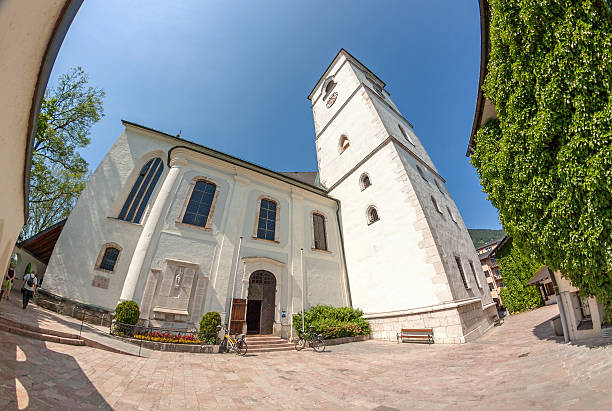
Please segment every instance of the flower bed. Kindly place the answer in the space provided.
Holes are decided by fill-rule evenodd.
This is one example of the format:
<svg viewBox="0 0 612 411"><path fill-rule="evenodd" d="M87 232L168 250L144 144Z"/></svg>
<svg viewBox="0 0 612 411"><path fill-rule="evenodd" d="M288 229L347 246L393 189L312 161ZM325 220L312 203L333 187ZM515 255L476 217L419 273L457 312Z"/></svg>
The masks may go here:
<svg viewBox="0 0 612 411"><path fill-rule="evenodd" d="M133 338L136 339L157 342L168 343L191 344L202 344L204 343L195 336L196 335L190 334L175 334L167 332L160 332L156 331L150 332L148 331L143 333L134 333Z"/></svg>

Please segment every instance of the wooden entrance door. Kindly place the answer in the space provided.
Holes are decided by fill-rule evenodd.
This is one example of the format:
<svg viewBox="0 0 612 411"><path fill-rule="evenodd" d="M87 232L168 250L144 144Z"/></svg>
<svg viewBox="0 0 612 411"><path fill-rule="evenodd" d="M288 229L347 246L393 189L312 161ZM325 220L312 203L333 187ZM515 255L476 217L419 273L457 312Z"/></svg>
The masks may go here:
<svg viewBox="0 0 612 411"><path fill-rule="evenodd" d="M261 270L252 273L249 282L249 291L248 293L249 305L247 309L247 316L255 320L257 313L249 313L248 310L259 310L259 325L258 330L259 334L272 334L275 314L274 310L275 306L276 280L273 274L267 271ZM247 333L253 333L253 331L247 323ZM251 301L259 301L259 304L254 303L250 304Z"/></svg>
<svg viewBox="0 0 612 411"><path fill-rule="evenodd" d="M232 306L231 319L230 334L239 334L243 333L243 328L246 322L246 299L238 299L234 298Z"/></svg>

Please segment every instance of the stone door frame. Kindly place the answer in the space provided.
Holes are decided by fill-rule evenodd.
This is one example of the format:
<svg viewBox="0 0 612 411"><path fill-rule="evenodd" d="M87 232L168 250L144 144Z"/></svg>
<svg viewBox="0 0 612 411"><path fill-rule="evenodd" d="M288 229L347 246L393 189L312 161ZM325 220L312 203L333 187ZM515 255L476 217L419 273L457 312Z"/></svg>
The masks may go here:
<svg viewBox="0 0 612 411"><path fill-rule="evenodd" d="M280 335L281 331L281 300L282 296L280 290L283 290L283 274L286 263L267 257L242 257L243 267L243 274L242 285L240 293L240 298L248 299L248 292L250 277L256 271L267 271L274 275L276 282L275 290L273 334L276 335Z"/></svg>

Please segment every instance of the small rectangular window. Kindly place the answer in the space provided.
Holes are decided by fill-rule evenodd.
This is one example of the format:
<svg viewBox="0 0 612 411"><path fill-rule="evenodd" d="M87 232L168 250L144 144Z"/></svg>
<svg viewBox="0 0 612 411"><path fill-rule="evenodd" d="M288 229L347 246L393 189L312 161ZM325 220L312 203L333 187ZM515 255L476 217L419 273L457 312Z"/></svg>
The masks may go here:
<svg viewBox="0 0 612 411"><path fill-rule="evenodd" d="M455 257L456 262L462 279L464 286L467 290L469 288L468 284L466 280L465 276L460 259L459 257Z"/></svg>
<svg viewBox="0 0 612 411"><path fill-rule="evenodd" d="M474 277L476 282L478 286L478 288L482 288L479 280L477 275L475 271L474 265L473 265L472 261L469 261L469 264Z"/></svg>

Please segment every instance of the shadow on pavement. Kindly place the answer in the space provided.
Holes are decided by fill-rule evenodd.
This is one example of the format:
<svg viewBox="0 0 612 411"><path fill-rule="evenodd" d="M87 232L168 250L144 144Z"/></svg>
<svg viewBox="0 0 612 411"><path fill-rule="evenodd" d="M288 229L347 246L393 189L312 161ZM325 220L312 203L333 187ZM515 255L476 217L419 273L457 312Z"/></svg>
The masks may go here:
<svg viewBox="0 0 612 411"><path fill-rule="evenodd" d="M0 408L5 409L112 409L98 392L72 356L48 349L43 341L36 340L0 331Z"/></svg>
<svg viewBox="0 0 612 411"><path fill-rule="evenodd" d="M542 340L552 341L565 344L565 340L563 336L557 336L553 335L552 328L550 324L550 320L555 317L554 316L549 319L535 326L532 331L535 336ZM575 342L570 342L571 345L580 346L590 348L597 348L608 345L612 344L612 338L594 338Z"/></svg>

